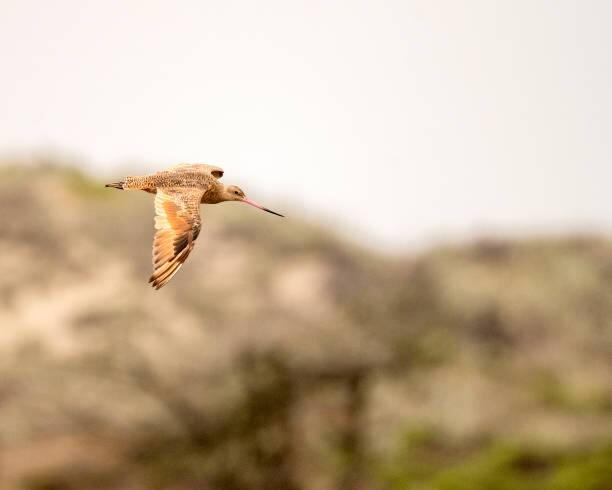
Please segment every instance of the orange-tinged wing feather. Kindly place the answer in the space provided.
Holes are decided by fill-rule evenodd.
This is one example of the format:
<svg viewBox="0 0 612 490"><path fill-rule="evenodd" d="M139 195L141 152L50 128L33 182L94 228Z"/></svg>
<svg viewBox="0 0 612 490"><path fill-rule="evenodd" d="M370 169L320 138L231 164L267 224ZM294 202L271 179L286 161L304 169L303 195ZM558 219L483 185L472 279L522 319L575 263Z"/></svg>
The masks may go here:
<svg viewBox="0 0 612 490"><path fill-rule="evenodd" d="M155 223L156 232L153 244L153 263L154 271L148 282L156 289L159 289L169 282L184 263L192 249L201 229L201 220L199 212L199 206L204 190L193 188L183 188L163 189L159 188L155 198L155 208L156 212Z"/></svg>

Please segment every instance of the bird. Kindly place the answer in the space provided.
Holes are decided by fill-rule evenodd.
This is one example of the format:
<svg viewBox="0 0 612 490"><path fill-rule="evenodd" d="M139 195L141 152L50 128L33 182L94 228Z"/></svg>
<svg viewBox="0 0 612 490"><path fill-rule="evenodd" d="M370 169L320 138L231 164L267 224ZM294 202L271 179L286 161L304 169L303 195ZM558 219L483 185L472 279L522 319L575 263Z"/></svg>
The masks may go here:
<svg viewBox="0 0 612 490"><path fill-rule="evenodd" d="M215 204L227 201L239 201L281 217L285 217L247 198L243 190L235 185L226 185L220 182L224 172L222 168L212 165L197 163L180 163L165 170L142 176L129 176L120 181L108 184L104 186L122 190L141 190L155 195L155 230L152 255L154 270L148 281L153 288L158 290L167 284L182 266L193 249L201 229L200 204Z"/></svg>

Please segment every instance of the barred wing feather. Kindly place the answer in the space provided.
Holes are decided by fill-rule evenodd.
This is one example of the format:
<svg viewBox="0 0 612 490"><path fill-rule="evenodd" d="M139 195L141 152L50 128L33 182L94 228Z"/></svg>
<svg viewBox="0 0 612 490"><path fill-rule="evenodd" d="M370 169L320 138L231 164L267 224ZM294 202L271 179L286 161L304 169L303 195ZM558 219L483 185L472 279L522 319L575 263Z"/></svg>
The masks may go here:
<svg viewBox="0 0 612 490"><path fill-rule="evenodd" d="M204 189L190 188L159 189L155 198L155 225L156 231L153 244L153 263L154 271L148 282L156 289L159 289L169 282L183 264L192 250L201 228L201 221L199 209L200 201L205 191Z"/></svg>

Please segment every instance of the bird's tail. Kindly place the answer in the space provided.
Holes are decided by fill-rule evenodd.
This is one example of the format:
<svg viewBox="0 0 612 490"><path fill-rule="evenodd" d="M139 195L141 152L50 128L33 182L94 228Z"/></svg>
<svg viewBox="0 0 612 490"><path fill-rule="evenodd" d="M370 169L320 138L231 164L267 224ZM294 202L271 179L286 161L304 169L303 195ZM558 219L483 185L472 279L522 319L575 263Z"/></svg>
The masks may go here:
<svg viewBox="0 0 612 490"><path fill-rule="evenodd" d="M120 182L109 183L111 184L106 184L105 187L110 187L122 190L124 189L125 181L118 181Z"/></svg>

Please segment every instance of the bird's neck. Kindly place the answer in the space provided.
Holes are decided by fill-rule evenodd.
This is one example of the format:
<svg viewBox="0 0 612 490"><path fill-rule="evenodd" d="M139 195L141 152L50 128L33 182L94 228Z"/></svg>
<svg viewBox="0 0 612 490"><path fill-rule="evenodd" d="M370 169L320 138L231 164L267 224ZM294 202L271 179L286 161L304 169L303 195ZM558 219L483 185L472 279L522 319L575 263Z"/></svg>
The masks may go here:
<svg viewBox="0 0 612 490"><path fill-rule="evenodd" d="M203 197L202 202L208 204L216 204L225 201L224 197L225 191L225 186L218 182L214 182L208 189L205 193Z"/></svg>

